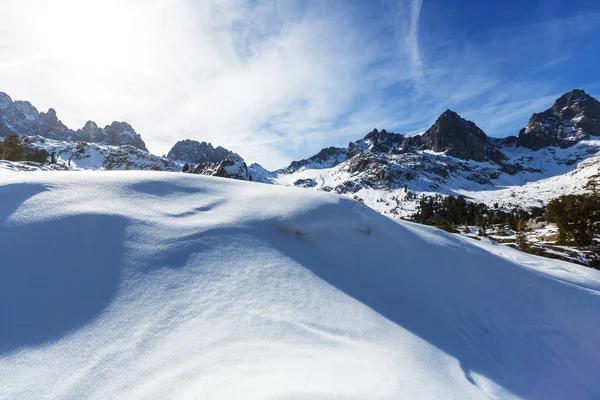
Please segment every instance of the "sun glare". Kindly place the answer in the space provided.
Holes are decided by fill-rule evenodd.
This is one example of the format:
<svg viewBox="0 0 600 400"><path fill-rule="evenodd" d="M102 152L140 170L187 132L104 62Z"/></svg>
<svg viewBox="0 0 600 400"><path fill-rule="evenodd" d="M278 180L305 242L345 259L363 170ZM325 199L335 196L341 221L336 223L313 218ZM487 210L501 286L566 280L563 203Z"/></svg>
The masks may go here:
<svg viewBox="0 0 600 400"><path fill-rule="evenodd" d="M46 2L44 17L32 22L34 29L34 38L38 43L44 56L48 58L58 57L68 61L73 68L94 72L112 72L139 67L149 42L147 25L143 11L134 8L126 1L105 0L101 1L60 0L55 2Z"/></svg>

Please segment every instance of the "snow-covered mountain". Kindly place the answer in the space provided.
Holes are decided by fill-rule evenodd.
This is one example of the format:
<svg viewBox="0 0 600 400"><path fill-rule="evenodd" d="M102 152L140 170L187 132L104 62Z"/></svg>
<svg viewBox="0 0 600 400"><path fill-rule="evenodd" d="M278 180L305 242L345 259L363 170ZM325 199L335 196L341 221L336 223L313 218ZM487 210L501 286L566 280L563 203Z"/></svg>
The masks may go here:
<svg viewBox="0 0 600 400"><path fill-rule="evenodd" d="M527 126L520 131L517 142L518 145L536 150L544 147L551 146L569 147L583 140L587 140L594 136L600 138L600 102L590 96L582 90L574 90L559 97L551 108L541 113L532 116Z"/></svg>
<svg viewBox="0 0 600 400"><path fill-rule="evenodd" d="M15 131L27 136L27 146L37 149L43 148L58 155L58 169L145 169L178 171L183 168L192 173L330 191L363 199L368 205L383 213L404 216L414 213L419 194L465 195L470 200L507 208L540 206L563 194L580 192L591 176L600 173L598 162L590 162L600 153L600 103L582 90L573 90L560 97L549 110L533 115L528 124L518 135L500 139L488 137L475 123L464 119L451 110L445 111L429 129L422 134L410 136L375 130L344 148L328 147L309 158L292 162L287 168L271 172L257 164L247 165L241 156L220 146L214 147L211 143L186 140L176 142L166 159L147 153L141 137L126 123L115 122L101 129L91 120L81 129L72 132L59 121L53 109L41 114L29 102L13 101L6 95L0 92L0 136Z"/></svg>
<svg viewBox="0 0 600 400"><path fill-rule="evenodd" d="M46 113L40 112L30 103L26 101L13 101L5 92L0 92L0 137L5 136L11 133L16 133L23 136L40 136L51 139L66 141L79 141L96 143L113 146L119 146L128 145L147 152L146 146L140 135L126 122L115 122L102 128L98 127L94 121L88 121L81 129L74 131L65 126L58 118L55 110L51 108Z"/></svg>
<svg viewBox="0 0 600 400"><path fill-rule="evenodd" d="M90 142L79 142L49 139L41 136L27 136L22 138L24 145L30 148L38 150L43 149L54 156L56 163L48 165L48 169L63 170L130 170L181 171L182 164L165 158L154 155L129 145L114 146Z"/></svg>
<svg viewBox="0 0 600 400"><path fill-rule="evenodd" d="M293 162L286 168L272 172L257 171L262 182L332 191L361 198L370 206L381 212L400 216L413 214L419 194L465 195L470 200L508 208L540 206L563 194L581 192L590 177L600 173L600 165L597 161L600 156L600 103L582 90L574 90L560 97L550 109L533 116L527 126L516 136L499 139L488 137L476 124L447 109L424 134L410 136L375 130L344 148L329 147L310 158Z"/></svg>
<svg viewBox="0 0 600 400"><path fill-rule="evenodd" d="M214 164L219 163L225 160L230 160L236 162L243 161L242 157L235 153L220 146L213 147L211 143L194 141L196 140L186 140L178 141L172 148L167 155L167 158L185 163L192 164L192 165L209 163Z"/></svg>
<svg viewBox="0 0 600 400"><path fill-rule="evenodd" d="M390 219L346 197L312 191L185 174L132 171L110 172L9 172L0 168L0 380L0 398L137 399L333 399L477 399L481 398L578 399L599 398L600 349L596 333L600 330L600 272L565 262L533 256L484 240L476 241L428 227Z"/></svg>

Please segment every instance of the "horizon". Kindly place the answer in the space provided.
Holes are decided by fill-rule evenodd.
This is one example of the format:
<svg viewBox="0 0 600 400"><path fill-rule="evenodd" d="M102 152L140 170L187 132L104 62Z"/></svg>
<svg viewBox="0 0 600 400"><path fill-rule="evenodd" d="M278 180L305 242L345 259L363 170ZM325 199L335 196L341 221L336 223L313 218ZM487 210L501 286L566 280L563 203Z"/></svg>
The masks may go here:
<svg viewBox="0 0 600 400"><path fill-rule="evenodd" d="M300 1L212 1L195 4L187 0L138 1L60 0L47 5L39 0L8 0L3 11L9 22L0 27L0 88L13 99L29 101L41 112L53 107L64 124L77 131L89 119L103 126L115 121L126 121L142 136L152 154L165 155L177 141L187 139L209 142L240 154L249 164L256 162L271 170L287 166L292 160L305 159L330 146L343 147L374 129L410 134L426 131L444 110L451 109L479 126L490 138L516 135L533 113L545 110L562 94L578 87L597 99L600 87L597 71L600 27L593 23L600 17L600 4L584 0L568 2L559 0L497 5L465 0L449 5L438 0L384 1L376 4L358 1L344 3Z"/></svg>

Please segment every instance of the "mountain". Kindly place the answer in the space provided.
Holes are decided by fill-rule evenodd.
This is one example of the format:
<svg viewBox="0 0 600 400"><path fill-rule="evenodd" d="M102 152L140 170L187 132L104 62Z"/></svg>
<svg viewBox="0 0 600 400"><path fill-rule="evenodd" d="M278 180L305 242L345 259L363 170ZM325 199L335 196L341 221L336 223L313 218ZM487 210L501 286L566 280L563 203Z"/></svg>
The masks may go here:
<svg viewBox="0 0 600 400"><path fill-rule="evenodd" d="M236 162L243 162L243 159L239 155L220 146L214 148L211 143L194 141L196 140L186 140L178 141L172 148L167 155L167 158L191 164L218 163L225 160L230 160Z"/></svg>
<svg viewBox="0 0 600 400"><path fill-rule="evenodd" d="M584 162L600 153L600 140L593 140L596 133L598 102L581 90L575 90L560 97L551 109L532 117L531 127L538 126L544 119L547 137L564 138L565 127L571 126L580 134L569 137L568 146L562 146L563 142L541 140L525 147L526 140L540 136L526 136L534 130L522 131L519 136L500 139L488 137L475 123L464 119L451 110L445 111L428 130L419 135L408 136L375 129L362 139L350 143L347 148L328 147L308 159L293 162L287 167L269 175L263 174L270 183L311 188L359 197L368 205L382 212L400 216L413 214L419 195L437 193L448 195L466 194L471 201L480 201L505 207L521 206L526 207L541 206L552 198L569 193L564 185L552 187L552 178L567 174L578 179L567 186L576 193L582 191L587 178L598 172L597 165ZM523 194L521 187L527 188L529 194L515 198L517 192ZM538 188L545 187L544 191L534 190L533 182L539 182Z"/></svg>
<svg viewBox="0 0 600 400"><path fill-rule="evenodd" d="M14 164L13 167L27 170L40 168L46 170L124 170L128 169L139 170L169 171L176 172L181 171L182 165L172 160L154 155L130 145L115 146L93 142L56 140L40 136L26 136L22 138L23 145L28 149L36 151L44 150L54 158L55 162L45 166L35 165L38 163L26 163Z"/></svg>
<svg viewBox="0 0 600 400"><path fill-rule="evenodd" d="M314 168L325 168L332 167L346 160L348 156L348 150L344 148L329 147L322 150L318 153L310 158L292 162L288 167L277 172L286 173L292 173L301 169Z"/></svg>
<svg viewBox="0 0 600 400"><path fill-rule="evenodd" d="M58 118L55 110L51 108L46 113L40 112L30 103L26 101L13 101L6 93L0 92L0 137L5 136L11 133L16 133L22 136L40 136L55 140L91 142L114 146L120 146L129 145L148 153L146 145L139 134L126 122L115 122L100 129L93 121L88 121L83 128L74 131L65 126Z"/></svg>
<svg viewBox="0 0 600 400"><path fill-rule="evenodd" d="M217 399L313 399L486 398L575 399L600 397L598 375L600 356L597 334L600 329L600 273L574 264L536 257L482 239L478 241L408 222L389 219L351 199L337 195L193 175L133 171L62 173L8 173L0 171L0 255L0 383L0 398L147 399L184 398Z"/></svg>
<svg viewBox="0 0 600 400"><path fill-rule="evenodd" d="M533 114L526 127L519 132L517 145L536 150L550 146L558 146L562 148L571 146L582 140L588 140L591 136L600 138L600 102L586 93L582 90L576 89L570 92L566 93L556 100L552 107L541 113Z"/></svg>
<svg viewBox="0 0 600 400"><path fill-rule="evenodd" d="M414 146L429 150L436 152L444 153L450 156L463 159L471 159L477 161L484 161L491 146L490 142L486 134L472 122L464 119L451 110L445 111L427 131L421 135L411 137L408 142Z"/></svg>

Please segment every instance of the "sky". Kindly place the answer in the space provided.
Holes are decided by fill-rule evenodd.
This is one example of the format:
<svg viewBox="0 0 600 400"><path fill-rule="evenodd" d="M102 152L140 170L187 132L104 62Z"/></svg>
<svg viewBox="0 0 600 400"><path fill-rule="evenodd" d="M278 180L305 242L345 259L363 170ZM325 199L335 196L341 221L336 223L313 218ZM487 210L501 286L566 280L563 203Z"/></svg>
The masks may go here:
<svg viewBox="0 0 600 400"><path fill-rule="evenodd" d="M494 1L466 0L304 0L0 0L0 89L16 100L28 100L42 112L54 107L60 119L73 130L92 119L102 126L116 120L129 122L142 136L151 152L165 155L177 140L188 139L211 142L239 153L245 160L272 169L286 166L291 160L307 158L327 146L345 146L375 128L401 133L424 132L445 109L451 109L474 122L492 137L515 135L533 113L547 109L560 94L578 87L600 99L600 0L516 0Z"/></svg>

